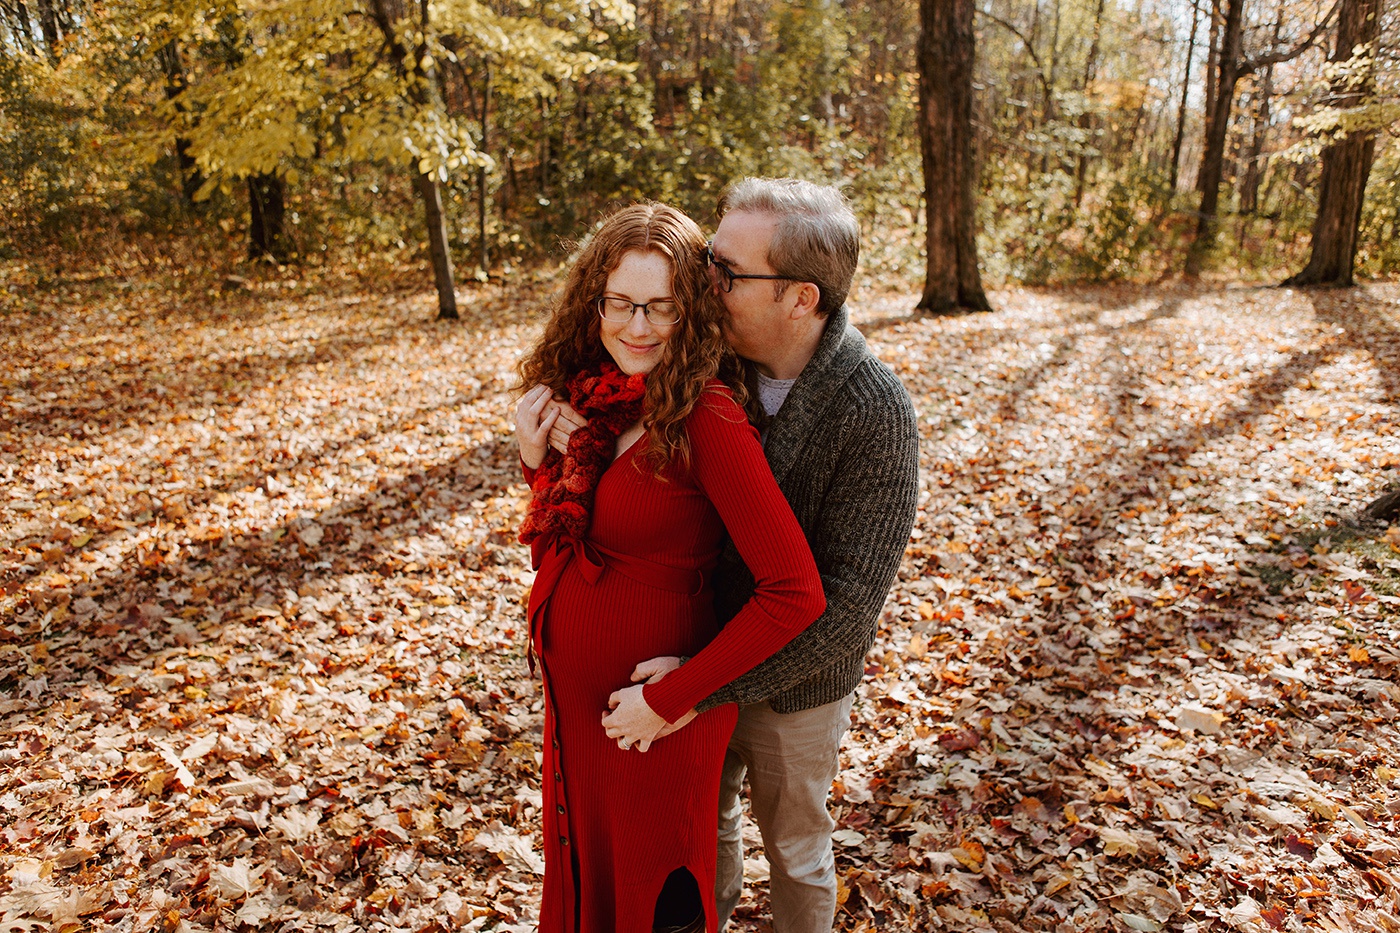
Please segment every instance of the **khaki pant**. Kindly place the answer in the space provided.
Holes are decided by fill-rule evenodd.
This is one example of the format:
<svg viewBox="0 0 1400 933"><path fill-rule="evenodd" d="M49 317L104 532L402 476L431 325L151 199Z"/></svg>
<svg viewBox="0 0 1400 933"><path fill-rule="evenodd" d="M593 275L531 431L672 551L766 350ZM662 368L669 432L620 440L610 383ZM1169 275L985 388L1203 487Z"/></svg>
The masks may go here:
<svg viewBox="0 0 1400 933"><path fill-rule="evenodd" d="M840 700L817 708L786 714L775 713L765 702L742 708L726 755L720 788L716 902L722 930L739 899L743 885L742 806L739 795L747 773L752 814L761 832L769 867L774 933L829 933L833 926L836 904L836 878L831 836L835 825L827 809L828 794L839 767L838 757L841 740L849 725L852 696Z"/></svg>

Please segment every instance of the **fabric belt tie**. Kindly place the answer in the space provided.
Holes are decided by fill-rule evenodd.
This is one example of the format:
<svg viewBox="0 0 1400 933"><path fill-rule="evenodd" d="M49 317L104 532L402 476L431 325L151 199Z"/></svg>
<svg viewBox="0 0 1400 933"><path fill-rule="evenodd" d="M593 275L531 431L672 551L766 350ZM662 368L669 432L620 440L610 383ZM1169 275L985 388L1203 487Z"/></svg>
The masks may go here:
<svg viewBox="0 0 1400 933"><path fill-rule="evenodd" d="M674 567L609 549L589 540L566 535L555 535L550 540L537 565L538 573L531 590L527 611L530 629L529 661L531 673L535 670L534 647L539 635L545 605L568 566L576 563L582 576L591 585L596 585L606 570L611 569L643 585L669 592L694 596L703 592L708 582L706 574L699 570Z"/></svg>

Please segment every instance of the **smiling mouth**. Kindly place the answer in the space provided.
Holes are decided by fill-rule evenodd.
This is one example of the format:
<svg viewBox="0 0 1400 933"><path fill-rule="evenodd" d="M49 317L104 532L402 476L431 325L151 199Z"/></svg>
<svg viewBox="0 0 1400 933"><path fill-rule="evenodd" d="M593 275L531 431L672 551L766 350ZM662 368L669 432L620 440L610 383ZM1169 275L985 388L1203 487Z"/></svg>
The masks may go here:
<svg viewBox="0 0 1400 933"><path fill-rule="evenodd" d="M647 345L637 345L624 341L620 341L630 350L637 353L646 353L660 346L659 344Z"/></svg>

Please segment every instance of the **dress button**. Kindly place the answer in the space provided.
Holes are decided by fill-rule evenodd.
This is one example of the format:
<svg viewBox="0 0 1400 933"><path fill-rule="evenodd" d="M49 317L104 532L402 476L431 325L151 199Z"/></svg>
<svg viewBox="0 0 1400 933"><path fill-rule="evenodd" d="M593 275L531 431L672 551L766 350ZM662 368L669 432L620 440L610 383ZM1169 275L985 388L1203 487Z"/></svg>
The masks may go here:
<svg viewBox="0 0 1400 933"><path fill-rule="evenodd" d="M554 775L554 779L557 781L561 781L562 779L560 773L556 772Z"/></svg>
<svg viewBox="0 0 1400 933"><path fill-rule="evenodd" d="M558 805L557 810L560 815L562 815L565 813L565 809L563 805Z"/></svg>
<svg viewBox="0 0 1400 933"><path fill-rule="evenodd" d="M569 846L569 841L567 837L561 836L560 839L560 843L565 846Z"/></svg>

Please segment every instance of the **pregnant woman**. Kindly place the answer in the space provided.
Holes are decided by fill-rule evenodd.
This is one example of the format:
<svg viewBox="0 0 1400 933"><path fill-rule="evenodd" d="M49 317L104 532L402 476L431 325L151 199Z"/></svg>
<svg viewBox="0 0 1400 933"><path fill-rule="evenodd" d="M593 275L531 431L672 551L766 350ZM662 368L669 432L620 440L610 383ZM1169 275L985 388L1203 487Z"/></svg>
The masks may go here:
<svg viewBox="0 0 1400 933"><path fill-rule="evenodd" d="M661 727L684 719L698 701L774 653L820 614L825 602L809 548L764 459L758 438L735 397L743 394L735 361L722 336L722 306L710 289L701 231L685 214L661 205L643 203L610 215L580 253L539 342L519 366L527 391L515 412L522 459L534 495L521 531L538 572L528 607L533 657L542 674L546 704L543 767L545 879L540 928L545 933L650 933L654 930L715 931L714 886L718 783L736 708L715 707L652 744ZM758 580L754 597L728 625L717 626L708 578L728 533ZM682 667L639 688L641 714L605 731L601 719L639 661L667 655L691 658ZM549 433L561 411L554 398L564 398L588 422L571 435L565 455L548 447Z"/></svg>

